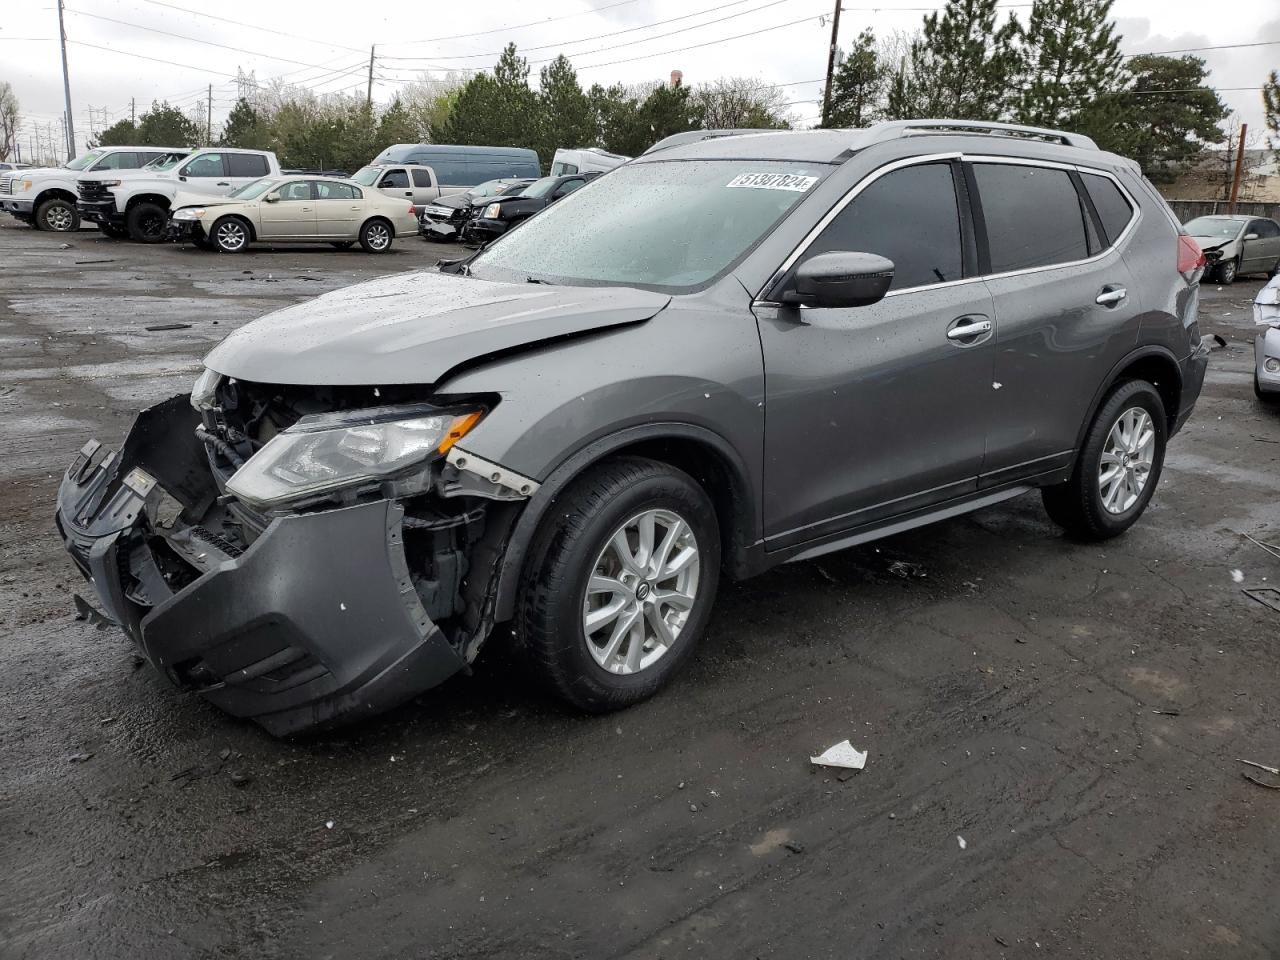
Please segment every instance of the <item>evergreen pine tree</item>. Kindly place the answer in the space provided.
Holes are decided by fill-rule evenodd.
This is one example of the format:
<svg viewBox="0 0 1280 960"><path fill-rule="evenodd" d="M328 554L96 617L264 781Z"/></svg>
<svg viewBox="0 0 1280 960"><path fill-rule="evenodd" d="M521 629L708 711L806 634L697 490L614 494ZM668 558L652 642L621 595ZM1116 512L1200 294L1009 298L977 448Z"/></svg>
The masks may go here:
<svg viewBox="0 0 1280 960"><path fill-rule="evenodd" d="M1088 105L1118 87L1124 63L1119 52L1120 37L1109 17L1113 0L1034 0L1026 28L1022 32L1017 48L1021 89L1016 94L1015 116L1020 122L1055 128L1072 128Z"/></svg>
<svg viewBox="0 0 1280 960"><path fill-rule="evenodd" d="M1268 133L1268 140L1276 162L1280 164L1280 73L1273 69L1263 87L1264 122Z"/></svg>
<svg viewBox="0 0 1280 960"><path fill-rule="evenodd" d="M861 128L879 119L886 89L889 84L889 69L881 62L872 30L868 27L859 35L852 49L843 59L834 76L828 117L825 126L836 128Z"/></svg>
<svg viewBox="0 0 1280 960"><path fill-rule="evenodd" d="M1020 29L1012 15L998 28L996 0L947 0L944 9L925 16L921 34L912 43L903 75L890 83L901 87L894 91L894 119L940 118L982 120L999 120L1006 116L1009 91L1015 77L1018 60L1014 44Z"/></svg>
<svg viewBox="0 0 1280 960"><path fill-rule="evenodd" d="M538 150L545 164L549 163L557 148L578 148L598 145L595 117L588 96L582 89L570 61L563 54L541 69L539 96L543 123Z"/></svg>

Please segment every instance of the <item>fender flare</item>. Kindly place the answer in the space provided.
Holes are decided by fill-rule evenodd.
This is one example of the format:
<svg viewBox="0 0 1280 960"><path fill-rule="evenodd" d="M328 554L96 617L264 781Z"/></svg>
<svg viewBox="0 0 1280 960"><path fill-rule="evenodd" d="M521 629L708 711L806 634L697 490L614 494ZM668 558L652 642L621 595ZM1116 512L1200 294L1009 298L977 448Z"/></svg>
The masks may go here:
<svg viewBox="0 0 1280 960"><path fill-rule="evenodd" d="M494 620L498 622L510 620L514 615L519 584L530 546L542 521L561 493L588 468L612 454L641 442L668 440L690 440L710 446L722 457L736 475L736 484L749 492L751 488L748 469L739 453L724 437L705 427L678 421L665 421L628 427L596 439L560 461L543 480L513 524L502 558L497 588ZM752 500L747 506L750 526L758 526L758 513ZM750 543L738 543L735 548L746 549ZM758 540L758 535L747 539Z"/></svg>
<svg viewBox="0 0 1280 960"><path fill-rule="evenodd" d="M1167 361L1173 369L1178 392L1181 396L1183 383L1182 365L1170 350L1159 345L1149 344L1132 350L1115 363L1096 391L1089 405L1087 413L1079 428L1072 456L1072 464L1074 470L1074 462L1082 446L1085 435L1093 421L1105 396L1116 383L1121 372L1127 367L1140 360L1152 357ZM1165 411L1171 422L1178 416L1179 410Z"/></svg>

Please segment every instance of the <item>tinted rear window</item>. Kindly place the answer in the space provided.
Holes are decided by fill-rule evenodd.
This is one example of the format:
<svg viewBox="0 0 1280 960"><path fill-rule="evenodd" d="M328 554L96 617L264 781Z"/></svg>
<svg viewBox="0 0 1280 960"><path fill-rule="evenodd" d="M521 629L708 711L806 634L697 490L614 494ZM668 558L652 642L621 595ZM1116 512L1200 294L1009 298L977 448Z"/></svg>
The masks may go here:
<svg viewBox="0 0 1280 960"><path fill-rule="evenodd" d="M414 187L429 187L433 186L429 169L416 168L412 171Z"/></svg>
<svg viewBox="0 0 1280 960"><path fill-rule="evenodd" d="M1082 179L1102 222L1108 244L1114 243L1123 231L1132 217L1133 212L1129 202L1116 184L1109 178L1094 174L1082 173Z"/></svg>
<svg viewBox="0 0 1280 960"><path fill-rule="evenodd" d="M1064 170L1030 166L978 163L973 166L986 225L992 273L1000 273L1085 259L1089 256L1083 208L1070 175Z"/></svg>
<svg viewBox="0 0 1280 960"><path fill-rule="evenodd" d="M952 173L949 164L930 163L891 172L874 181L837 215L807 251L806 258L829 251L853 251L879 254L893 261L895 268L891 289L924 286L962 278L962 252L959 214Z"/></svg>
<svg viewBox="0 0 1280 960"><path fill-rule="evenodd" d="M258 155L233 153L227 156L231 177L263 177L269 172L269 166L265 157Z"/></svg>

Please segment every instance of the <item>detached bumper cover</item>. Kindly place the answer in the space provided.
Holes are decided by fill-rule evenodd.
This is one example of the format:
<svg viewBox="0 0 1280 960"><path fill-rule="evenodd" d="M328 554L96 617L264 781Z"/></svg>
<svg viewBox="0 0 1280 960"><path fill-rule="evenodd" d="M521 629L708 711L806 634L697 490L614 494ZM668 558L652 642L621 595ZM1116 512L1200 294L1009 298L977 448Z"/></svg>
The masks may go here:
<svg viewBox="0 0 1280 960"><path fill-rule="evenodd" d="M166 226L168 240L179 242L192 242L205 239L206 235L202 224L198 221L184 221L170 220Z"/></svg>
<svg viewBox="0 0 1280 960"><path fill-rule="evenodd" d="M58 494L57 527L71 556L94 587L103 606L161 673L180 689L196 692L233 715L252 719L277 736L345 723L386 710L464 669L464 661L425 613L410 577L403 549L400 506L385 500L317 513L275 518L246 550L179 518L163 521L177 503L150 473L128 461L138 430L157 432L146 419L164 404L143 413L121 455L105 453L95 441L87 445L65 475Z"/></svg>

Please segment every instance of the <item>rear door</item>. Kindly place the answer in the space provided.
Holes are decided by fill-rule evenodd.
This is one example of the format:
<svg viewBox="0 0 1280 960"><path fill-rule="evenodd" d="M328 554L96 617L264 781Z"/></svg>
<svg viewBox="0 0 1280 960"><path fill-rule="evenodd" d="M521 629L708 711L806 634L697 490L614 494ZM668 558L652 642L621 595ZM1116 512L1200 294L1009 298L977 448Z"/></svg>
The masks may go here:
<svg viewBox="0 0 1280 960"><path fill-rule="evenodd" d="M227 156L228 178L231 184L231 189L237 189L268 175L270 171L268 162L265 156L257 154L229 153Z"/></svg>
<svg viewBox="0 0 1280 960"><path fill-rule="evenodd" d="M789 268L791 272L811 256L835 250L877 253L895 262L895 274L888 296L874 305L850 308L824 308L755 303L765 362L767 423L765 442L764 517L770 550L795 545L973 492L981 469L994 366L991 298L981 279L964 280L974 269L970 226L958 187L959 164L943 160L913 163L881 174L853 189L846 204Z"/></svg>
<svg viewBox="0 0 1280 960"><path fill-rule="evenodd" d="M1095 392L1114 365L1136 344L1142 305L1121 251L1138 208L1113 177L1101 172L1082 176L1069 166L1004 158L966 158L967 175L976 197L979 257L993 299L996 325L994 396L987 433L987 449L981 486L990 486L1060 468L1070 461ZM1105 227L1100 209L1106 211L1111 227Z"/></svg>
<svg viewBox="0 0 1280 960"><path fill-rule="evenodd" d="M1244 236L1254 235L1254 239L1243 240L1243 252L1240 272L1269 272L1275 265L1280 255L1280 226L1270 219L1260 218L1249 222L1245 230Z"/></svg>
<svg viewBox="0 0 1280 960"><path fill-rule="evenodd" d="M189 159L179 167L178 173L185 192L216 196L226 195L234 188L226 166L226 154L215 152L206 152L197 155Z"/></svg>
<svg viewBox="0 0 1280 960"><path fill-rule="evenodd" d="M315 200L317 216L317 236L334 239L356 239L366 206L361 190L353 185L336 181L314 181Z"/></svg>

